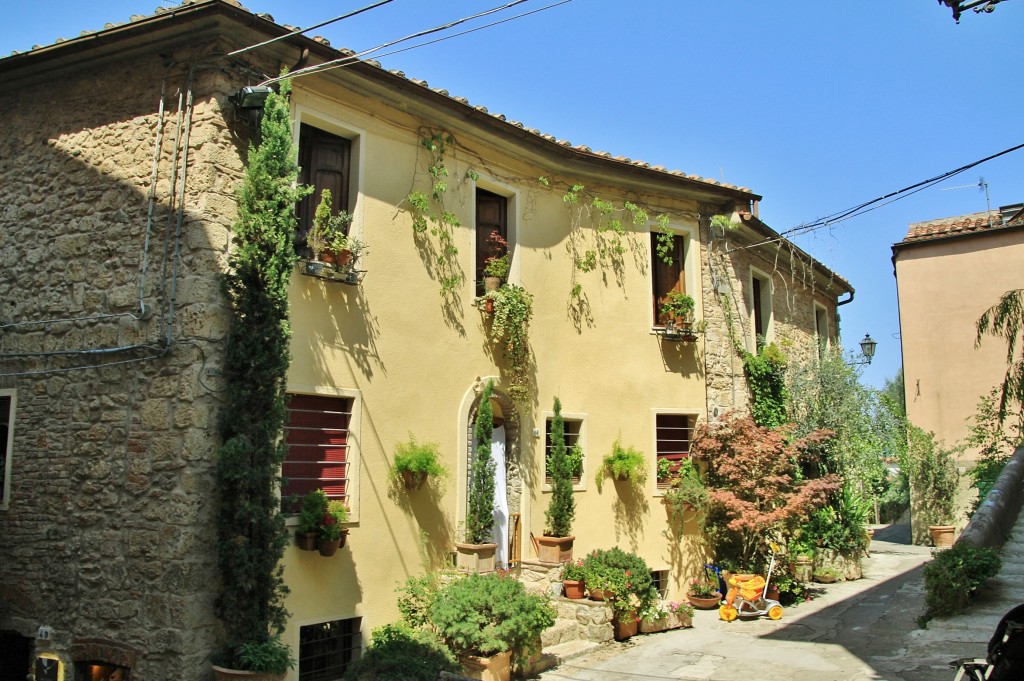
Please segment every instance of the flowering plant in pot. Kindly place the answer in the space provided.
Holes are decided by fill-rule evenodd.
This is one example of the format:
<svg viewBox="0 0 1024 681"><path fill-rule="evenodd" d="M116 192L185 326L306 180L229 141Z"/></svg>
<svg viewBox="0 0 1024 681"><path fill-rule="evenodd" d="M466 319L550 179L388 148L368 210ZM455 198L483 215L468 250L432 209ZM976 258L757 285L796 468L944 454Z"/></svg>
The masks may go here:
<svg viewBox="0 0 1024 681"><path fill-rule="evenodd" d="M497 290L503 282L507 280L510 269L510 255L508 251L508 242L497 232L491 232L487 240L488 247L492 254L485 259L483 272L485 292Z"/></svg>
<svg viewBox="0 0 1024 681"><path fill-rule="evenodd" d="M711 609L717 607L722 598L722 594L717 583L709 581L703 578L693 579L688 587L686 596L688 601L696 607L702 609Z"/></svg>
<svg viewBox="0 0 1024 681"><path fill-rule="evenodd" d="M322 556L332 556L344 543L348 530L342 526L348 519L348 509L341 500L330 500L327 505L327 509L323 516L318 532L318 550Z"/></svg>
<svg viewBox="0 0 1024 681"><path fill-rule="evenodd" d="M563 564L562 575L563 586L566 598L575 599L579 599L583 597L586 586L586 572L584 568L582 559L571 560Z"/></svg>
<svg viewBox="0 0 1024 681"><path fill-rule="evenodd" d="M328 499L325 492L320 488L309 492L303 497L299 515L299 521L296 533L296 539L300 549L311 551L317 550L317 544L319 529L328 505Z"/></svg>

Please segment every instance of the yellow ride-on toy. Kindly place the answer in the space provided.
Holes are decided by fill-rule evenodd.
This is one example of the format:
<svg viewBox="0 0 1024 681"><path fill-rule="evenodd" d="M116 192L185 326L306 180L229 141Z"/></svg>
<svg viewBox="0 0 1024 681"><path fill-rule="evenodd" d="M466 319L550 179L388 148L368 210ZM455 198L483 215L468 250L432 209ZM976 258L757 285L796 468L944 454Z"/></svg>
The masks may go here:
<svg viewBox="0 0 1024 681"><path fill-rule="evenodd" d="M776 547L773 543L770 562L765 579L759 575L741 574L732 575L728 581L730 588L719 610L720 619L729 622L733 621L740 617L758 617L766 614L770 620L778 620L782 618L783 609L779 601L766 598L770 578L774 567Z"/></svg>

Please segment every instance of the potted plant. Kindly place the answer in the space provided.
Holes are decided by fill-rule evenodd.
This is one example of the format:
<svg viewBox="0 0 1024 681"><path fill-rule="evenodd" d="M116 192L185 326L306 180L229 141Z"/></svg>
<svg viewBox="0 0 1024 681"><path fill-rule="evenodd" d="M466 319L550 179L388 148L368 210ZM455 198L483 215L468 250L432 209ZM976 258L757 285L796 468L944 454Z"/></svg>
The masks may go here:
<svg viewBox="0 0 1024 681"><path fill-rule="evenodd" d="M439 446L435 443L420 444L411 435L409 441L397 444L391 471L393 477L402 479L406 489L413 490L419 489L430 475L439 476L446 474L446 470L440 462Z"/></svg>
<svg viewBox="0 0 1024 681"><path fill-rule="evenodd" d="M326 557L333 556L339 548L343 547L347 538L348 530L342 526L348 519L348 510L343 501L337 500L329 500L327 506L327 510L324 514L318 531L318 549L321 555Z"/></svg>
<svg viewBox="0 0 1024 681"><path fill-rule="evenodd" d="M574 561L571 560L563 564L562 571L562 580L565 597L571 599L582 599L584 595L586 587L586 571L584 568L582 559L578 559Z"/></svg>
<svg viewBox="0 0 1024 681"><path fill-rule="evenodd" d="M282 681L289 670L295 667L295 660L289 647L280 640L278 635L264 641L243 643L239 646L235 656L239 665L245 670L238 670L212 665L216 681Z"/></svg>
<svg viewBox="0 0 1024 681"><path fill-rule="evenodd" d="M507 363L508 393L517 403L525 403L530 399L529 388L531 384L530 368L529 323L532 316L533 296L522 287L512 284L507 284L485 294L485 301L491 301L493 305L493 314L487 339L503 348L505 359Z"/></svg>
<svg viewBox="0 0 1024 681"><path fill-rule="evenodd" d="M677 527L682 527L685 512L693 510L702 511L706 509L710 499L707 489L697 468L690 459L684 459L674 464L665 458L658 461L659 481L665 485L662 500L666 508L670 523Z"/></svg>
<svg viewBox="0 0 1024 681"><path fill-rule="evenodd" d="M507 241L497 232L492 232L488 238L488 247L492 254L486 258L483 270L484 284L484 292L496 291L509 276L510 264Z"/></svg>
<svg viewBox="0 0 1024 681"><path fill-rule="evenodd" d="M660 321L664 324L666 335L680 335L695 338L693 327L693 316L695 308L695 300L687 294L677 291L671 291L665 297L660 307Z"/></svg>
<svg viewBox="0 0 1024 681"><path fill-rule="evenodd" d="M429 620L434 629L445 643L459 658L467 669L481 675L476 677L507 681L510 676L511 656L529 656L539 641L541 632L555 622L555 612L544 596L528 593L522 583L512 577L493 573L484 575L474 574L458 579L439 589L428 605Z"/></svg>
<svg viewBox="0 0 1024 681"><path fill-rule="evenodd" d="M303 497L299 515L299 521L296 533L296 539L300 549L310 551L317 550L318 531L324 515L327 511L328 501L326 494L321 488L309 492Z"/></svg>
<svg viewBox="0 0 1024 681"><path fill-rule="evenodd" d="M618 481L626 481L639 486L646 478L646 459L641 452L631 447L625 449L617 438L612 447L612 451L603 459L602 466L597 472L594 480L600 490L604 477L608 476Z"/></svg>
<svg viewBox="0 0 1024 681"><path fill-rule="evenodd" d="M652 633L679 628L687 628L692 626L692 618L695 610L691 603L684 601L663 601L659 600L640 613L639 633Z"/></svg>
<svg viewBox="0 0 1024 681"><path fill-rule="evenodd" d="M564 430L564 420L561 414L561 404L559 398L554 397L551 431L552 450L547 462L551 479L551 495L546 513L546 523L544 535L538 538L540 561L551 563L571 561L574 536L570 534L575 514L575 505L572 482L572 466L565 443Z"/></svg>
<svg viewBox="0 0 1024 681"><path fill-rule="evenodd" d="M465 524L465 542L456 542L458 565L462 570L484 573L493 571L496 546L493 542L494 462L491 456L493 421L493 412L490 402L493 391L493 381L488 381L481 395L474 432L474 441L468 493L469 504Z"/></svg>
<svg viewBox="0 0 1024 681"><path fill-rule="evenodd" d="M686 596L688 601L695 607L699 609L712 609L717 608L723 596L719 590L719 585L704 578L695 578L689 584Z"/></svg>
<svg viewBox="0 0 1024 681"><path fill-rule="evenodd" d="M839 580L839 574L836 569L830 566L817 567L813 572L814 581L827 584L829 583L833 583Z"/></svg>

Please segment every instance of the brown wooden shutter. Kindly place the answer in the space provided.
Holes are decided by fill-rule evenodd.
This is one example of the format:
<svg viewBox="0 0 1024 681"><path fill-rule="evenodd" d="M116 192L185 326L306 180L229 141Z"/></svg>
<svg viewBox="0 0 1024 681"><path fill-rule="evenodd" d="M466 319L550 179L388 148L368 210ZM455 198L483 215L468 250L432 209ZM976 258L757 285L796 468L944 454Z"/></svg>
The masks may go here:
<svg viewBox="0 0 1024 681"><path fill-rule="evenodd" d="M349 209L348 195L351 170L351 141L306 124L300 126L300 144L299 161L301 168L299 182L315 186L313 194L303 198L299 205L299 226L302 238L308 232L323 189L330 189L332 196L332 213Z"/></svg>
<svg viewBox="0 0 1024 681"><path fill-rule="evenodd" d="M487 258L497 255L499 257L505 253L495 253L493 244L489 240L490 235L496 232L504 239L508 239L507 222L507 198L482 189L476 189L476 248L475 271L476 295L483 295L483 271Z"/></svg>
<svg viewBox="0 0 1024 681"><path fill-rule="evenodd" d="M684 267L685 261L685 237L681 235L673 235L672 255L673 263L669 266L659 255L657 249L659 232L651 232L652 275L653 283L654 315L657 325L663 325L666 321L660 311L661 306L670 292L686 292Z"/></svg>

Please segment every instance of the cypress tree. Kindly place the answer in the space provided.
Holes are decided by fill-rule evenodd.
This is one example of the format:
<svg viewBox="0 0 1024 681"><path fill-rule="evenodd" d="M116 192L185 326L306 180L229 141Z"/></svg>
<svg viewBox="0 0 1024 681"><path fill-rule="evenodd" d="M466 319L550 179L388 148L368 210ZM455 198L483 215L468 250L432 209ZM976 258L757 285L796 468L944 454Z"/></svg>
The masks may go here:
<svg viewBox="0 0 1024 681"><path fill-rule="evenodd" d="M548 460L548 466L552 482L552 492L546 512L547 525L545 535L555 537L569 537L575 513L575 505L572 486L572 473L564 436L564 420L561 415L560 399L555 396L551 431L552 451Z"/></svg>
<svg viewBox="0 0 1024 681"><path fill-rule="evenodd" d="M475 427L475 443L470 477L469 498L469 506L466 522L466 543L479 544L492 543L495 467L491 456L493 421L493 413L490 401L493 391L493 381L489 381L482 394Z"/></svg>
<svg viewBox="0 0 1024 681"><path fill-rule="evenodd" d="M292 141L288 96L290 83L284 81L279 95L271 93L266 102L261 124L261 141L249 149L246 173L238 196L239 216L233 227L233 245L223 286L232 318L225 345L223 373L228 388L218 427L222 442L217 458L219 564L223 583L217 611L224 623L231 664L239 644L266 642L282 632L288 615L282 603L287 592L280 562L287 544L285 521L279 510L280 472L286 451L282 436L286 417L286 374L289 364L290 327L287 287L296 259L293 242L296 225L295 204L307 191L297 186L297 154Z"/></svg>

